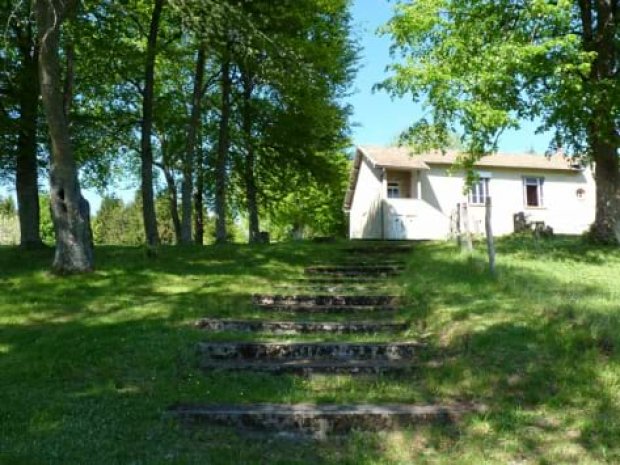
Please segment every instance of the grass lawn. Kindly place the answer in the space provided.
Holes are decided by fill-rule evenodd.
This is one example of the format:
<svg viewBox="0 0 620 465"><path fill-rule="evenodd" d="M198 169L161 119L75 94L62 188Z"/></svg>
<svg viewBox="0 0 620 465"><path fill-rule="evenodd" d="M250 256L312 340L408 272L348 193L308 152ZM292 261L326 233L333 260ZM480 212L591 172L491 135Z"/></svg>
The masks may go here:
<svg viewBox="0 0 620 465"><path fill-rule="evenodd" d="M432 347L423 366L412 375L379 377L319 376L309 378L240 373L201 373L197 368L196 341L258 338L247 334L205 334L191 326L201 316L252 318L261 315L249 305L252 292L271 292L283 281L302 276L304 265L351 260L344 242L329 244L296 243L251 247L163 248L157 259L147 259L140 248L100 247L97 251L97 271L89 276L58 278L47 273L52 251L28 252L0 247L0 463L9 465L68 464L377 464L575 464L620 463L620 250L588 248L575 239L559 238L547 241L513 238L498 243L499 279L488 278L482 257L468 258L459 254L453 244L421 243L407 257L407 273L385 284L386 292L404 294L406 305L396 318L413 322L406 334L365 336L330 336L337 339L410 340L424 333ZM488 413L468 417L456 428L427 427L396 433L357 433L320 442L238 432L224 427L188 431L163 415L168 406L177 402L369 402L440 403L460 400L480 401L489 407ZM294 339L263 335L261 339ZM289 318L271 313L270 318Z"/></svg>

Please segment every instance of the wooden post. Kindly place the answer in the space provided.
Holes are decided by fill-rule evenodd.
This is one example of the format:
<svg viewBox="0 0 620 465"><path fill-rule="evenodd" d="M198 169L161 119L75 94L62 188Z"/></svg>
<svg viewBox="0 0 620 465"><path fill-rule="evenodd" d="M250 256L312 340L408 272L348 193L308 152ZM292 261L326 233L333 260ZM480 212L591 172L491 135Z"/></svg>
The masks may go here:
<svg viewBox="0 0 620 465"><path fill-rule="evenodd" d="M463 209L463 220L465 232L465 238L464 245L466 246L465 250L470 254L474 253L473 252L473 247L472 236L470 231L468 206L466 202L462 203Z"/></svg>
<svg viewBox="0 0 620 465"><path fill-rule="evenodd" d="M489 266L490 272L492 276L496 276L495 257L495 250L493 234L492 230L491 217L491 210L492 206L491 197L487 197L485 203L485 226L486 234L487 248L489 259Z"/></svg>
<svg viewBox="0 0 620 465"><path fill-rule="evenodd" d="M462 242L461 221L461 204L457 202L456 216L455 221L456 239L457 243L457 247L462 248Z"/></svg>

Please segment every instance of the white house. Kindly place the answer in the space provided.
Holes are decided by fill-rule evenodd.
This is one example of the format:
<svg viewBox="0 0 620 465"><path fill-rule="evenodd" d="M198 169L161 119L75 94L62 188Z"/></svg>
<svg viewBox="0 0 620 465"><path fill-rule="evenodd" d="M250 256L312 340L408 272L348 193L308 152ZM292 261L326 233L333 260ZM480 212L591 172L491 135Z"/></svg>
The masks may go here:
<svg viewBox="0 0 620 465"><path fill-rule="evenodd" d="M559 154L553 156L496 154L483 157L474 167L480 179L469 192L465 192L465 172L453 167L458 155L454 152L414 155L406 148L362 146L357 148L344 205L349 217L351 239L447 239L455 233L458 206L466 203L471 232L484 235L484 203L487 196L492 198L492 224L494 235L504 235L514 232L514 214L523 213L529 222L542 222L560 234L582 234L594 220L595 208L595 185L591 169L574 164L567 158Z"/></svg>

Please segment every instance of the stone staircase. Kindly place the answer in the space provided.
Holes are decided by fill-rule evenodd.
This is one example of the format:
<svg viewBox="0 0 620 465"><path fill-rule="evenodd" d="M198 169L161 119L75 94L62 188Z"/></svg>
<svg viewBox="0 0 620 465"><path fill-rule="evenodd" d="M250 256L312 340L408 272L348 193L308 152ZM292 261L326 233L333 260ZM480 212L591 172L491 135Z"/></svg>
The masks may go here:
<svg viewBox="0 0 620 465"><path fill-rule="evenodd" d="M254 294L251 300L256 309L268 315L284 313L295 315L292 319L243 320L206 318L196 321L196 327L208 332L238 332L279 335L312 335L345 334L392 335L406 331L410 324L394 318L402 304L400 296L379 293L386 281L404 271L406 265L392 256L411 250L409 245L391 244L347 248L347 263L340 265L327 264L310 266L305 269L303 278L288 280L287 286L296 291L289 294ZM387 342L269 342L258 340L252 341L200 342L196 348L199 367L206 372L263 372L271 375L290 374L307 376L316 374L333 375L340 374L373 376L414 371L427 346L421 341ZM452 422L468 412L480 410L480 406L458 403L446 405L417 405L395 404L384 405L284 404L212 405L174 405L167 413L187 424L214 424L291 433L311 433L320 436L331 433L341 433L354 429L375 431L415 426L420 424ZM320 321L315 318L323 314L334 314L346 318Z"/></svg>
<svg viewBox="0 0 620 465"><path fill-rule="evenodd" d="M317 373L336 373L359 374L399 372L413 369L417 353L424 345L416 342L394 343L353 343L331 342L311 342L291 343L269 342L214 343L209 342L198 344L198 351L200 358L200 365L203 370L260 371L275 373L291 373L307 375Z"/></svg>
<svg viewBox="0 0 620 465"><path fill-rule="evenodd" d="M273 432L293 432L311 434L316 437L324 437L329 434L340 434L355 430L378 431L391 430L427 424L450 424L458 420L465 414L485 411L478 406L471 404L460 403L443 406L433 405L414 405L392 404L375 405L369 404L341 405L290 404L215 405L192 405L180 404L169 408L169 414L190 425L216 424L235 427L241 429L261 429Z"/></svg>

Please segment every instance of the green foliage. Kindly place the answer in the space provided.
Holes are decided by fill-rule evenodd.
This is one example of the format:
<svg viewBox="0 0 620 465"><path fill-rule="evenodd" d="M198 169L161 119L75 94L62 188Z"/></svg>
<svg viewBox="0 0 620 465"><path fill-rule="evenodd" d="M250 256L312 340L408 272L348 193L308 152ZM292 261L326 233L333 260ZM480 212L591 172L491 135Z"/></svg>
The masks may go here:
<svg viewBox="0 0 620 465"><path fill-rule="evenodd" d="M277 240L318 236L344 236L346 231L346 220L342 204L348 183L349 163L346 155L342 152L323 154L323 172L331 175L327 178L316 177L294 173L286 180L286 194L269 203L267 216L269 227L263 228L272 232L272 238Z"/></svg>
<svg viewBox="0 0 620 465"><path fill-rule="evenodd" d="M137 192L133 201L126 204L121 200L113 196L104 196L99 210L93 220L93 232L95 244L104 245L139 245L144 243L141 194ZM156 206L158 217L158 229L162 245L175 244L175 234L170 212L168 199L161 193L156 199Z"/></svg>
<svg viewBox="0 0 620 465"><path fill-rule="evenodd" d="M136 207L135 202L127 206L120 200L114 197L104 196L99 210L93 221L93 232L95 244L136 245L141 244L144 240L144 235L140 209Z"/></svg>
<svg viewBox="0 0 620 465"><path fill-rule="evenodd" d="M3 199L0 195L0 216L6 216L11 217L17 215L17 209L13 197L9 196Z"/></svg>
<svg viewBox="0 0 620 465"><path fill-rule="evenodd" d="M541 130L555 130L554 146L562 145L576 153L591 153L587 133L594 121L606 128L620 113L620 81L607 79L595 80L589 74L596 54L588 48L577 2L572 0L550 2L545 0L509 1L416 0L398 2L393 18L383 30L393 38L395 52L402 57L391 66L392 76L379 86L396 95L411 94L416 101L422 101L429 109L430 116L417 121L402 138L422 150L445 147L450 131L460 128L463 133L462 142L468 155L464 163L466 167L485 153L496 150L498 136L506 129L517 128L523 119L541 119ZM595 103L603 97L606 102L605 114L598 111Z"/></svg>
<svg viewBox="0 0 620 465"><path fill-rule="evenodd" d="M3 199L0 195L0 245L13 245L19 243L19 224L17 216L17 212L13 198L10 195Z"/></svg>
<svg viewBox="0 0 620 465"><path fill-rule="evenodd" d="M44 243L48 245L55 245L55 234L53 222L51 212L51 207L49 194L42 194L39 196L40 214L40 226L41 238Z"/></svg>

